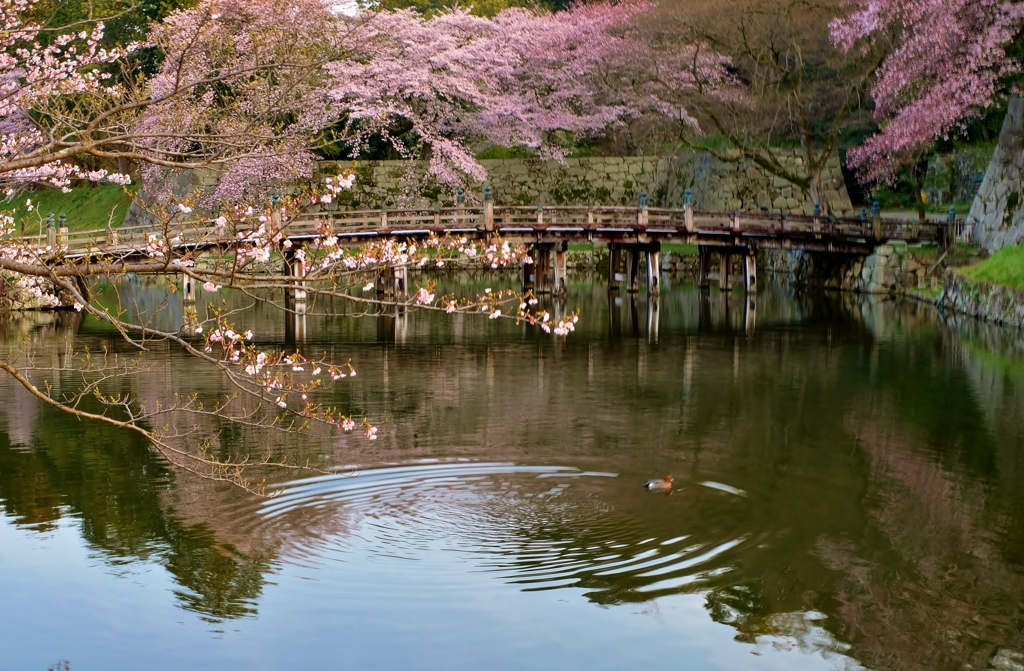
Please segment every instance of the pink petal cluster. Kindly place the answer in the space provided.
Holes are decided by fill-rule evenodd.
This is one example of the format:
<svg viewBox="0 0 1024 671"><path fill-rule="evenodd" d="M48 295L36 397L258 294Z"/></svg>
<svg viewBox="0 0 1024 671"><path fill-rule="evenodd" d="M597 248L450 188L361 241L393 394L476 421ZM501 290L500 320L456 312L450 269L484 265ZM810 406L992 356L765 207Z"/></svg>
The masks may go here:
<svg viewBox="0 0 1024 671"><path fill-rule="evenodd" d="M1024 25L1024 4L1007 0L847 0L848 14L831 22L833 42L845 50L874 47L883 48L892 42L896 46L879 67L872 94L876 106L875 117L882 129L847 156L850 163L861 168L869 179L886 179L903 156L955 131L964 121L992 104L999 92L1000 79L1020 69L1020 64L1008 58L1004 48Z"/></svg>

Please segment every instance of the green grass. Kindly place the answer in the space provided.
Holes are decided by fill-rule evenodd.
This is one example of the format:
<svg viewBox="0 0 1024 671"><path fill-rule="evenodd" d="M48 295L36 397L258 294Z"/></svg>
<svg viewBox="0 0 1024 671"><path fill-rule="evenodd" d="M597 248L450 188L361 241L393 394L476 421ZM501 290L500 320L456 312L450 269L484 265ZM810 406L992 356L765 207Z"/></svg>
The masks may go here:
<svg viewBox="0 0 1024 671"><path fill-rule="evenodd" d="M1024 244L1011 247L1005 247L984 261L964 268L960 270L963 275L972 279L998 285L1024 290Z"/></svg>
<svg viewBox="0 0 1024 671"><path fill-rule="evenodd" d="M484 149L477 153L477 158L482 160L491 159L532 159L537 157L536 152L529 148L524 146L508 147L494 145Z"/></svg>
<svg viewBox="0 0 1024 671"><path fill-rule="evenodd" d="M662 245L662 252L670 252L685 256L696 256L698 253L698 249L697 245L689 244L667 243Z"/></svg>
<svg viewBox="0 0 1024 671"><path fill-rule="evenodd" d="M923 257L933 259L937 258L939 254L939 244L929 244L927 245L917 246L909 248L910 253L918 257Z"/></svg>
<svg viewBox="0 0 1024 671"><path fill-rule="evenodd" d="M67 227L72 231L100 229L107 227L108 221L115 227L121 224L131 203L131 198L120 185L106 184L90 188L77 188L68 193L53 189L23 193L0 205L0 211L5 211L13 214L17 230L30 234L45 233L47 213L53 212L55 225L59 226L59 217L62 212L67 215ZM30 199L34 207L30 213L24 205ZM132 192L138 187L128 187Z"/></svg>

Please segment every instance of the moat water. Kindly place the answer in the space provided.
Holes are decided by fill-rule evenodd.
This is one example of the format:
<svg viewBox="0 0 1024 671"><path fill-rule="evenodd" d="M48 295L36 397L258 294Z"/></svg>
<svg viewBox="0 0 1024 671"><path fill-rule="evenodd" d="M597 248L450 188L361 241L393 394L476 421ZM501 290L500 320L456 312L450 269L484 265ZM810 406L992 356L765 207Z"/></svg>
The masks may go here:
<svg viewBox="0 0 1024 671"><path fill-rule="evenodd" d="M565 309L582 311L577 331L564 340L504 321L417 312L404 317L308 317L305 350L351 361L360 375L337 382L321 399L380 425L378 440L320 429L294 439L211 422L200 425L224 456L258 448L337 469L331 474L271 471L271 500L170 469L135 435L44 408L7 377L0 380L0 670L42 671L65 659L74 671L136 669L620 669L643 666L694 669L1024 669L1024 345L1017 334L940 314L922 303L794 294L784 287L764 286L751 316L740 294L702 298L691 284L667 285L652 320L645 295L610 303L603 289L582 277L573 283ZM130 351L117 336L76 314L34 314L0 319L0 334L8 347L32 347L42 363L61 361L69 346ZM216 374L172 348L155 348L146 371L118 382L124 392L152 402L186 389L214 397L230 390ZM282 318L273 309L257 306L246 317L265 345L285 338ZM502 286L500 278L460 278L445 286L460 292ZM162 298L161 290L125 287L141 310ZM674 474L672 493L644 491L645 480ZM75 375L64 371L50 381L73 390Z"/></svg>

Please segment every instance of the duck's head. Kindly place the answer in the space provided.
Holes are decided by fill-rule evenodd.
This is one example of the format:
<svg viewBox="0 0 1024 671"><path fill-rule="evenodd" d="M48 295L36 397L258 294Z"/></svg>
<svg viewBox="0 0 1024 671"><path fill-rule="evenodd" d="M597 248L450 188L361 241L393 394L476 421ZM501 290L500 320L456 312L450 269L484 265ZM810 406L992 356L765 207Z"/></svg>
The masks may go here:
<svg viewBox="0 0 1024 671"><path fill-rule="evenodd" d="M673 475L669 474L667 475L666 475L664 479L666 483L670 484L672 483L674 479Z"/></svg>

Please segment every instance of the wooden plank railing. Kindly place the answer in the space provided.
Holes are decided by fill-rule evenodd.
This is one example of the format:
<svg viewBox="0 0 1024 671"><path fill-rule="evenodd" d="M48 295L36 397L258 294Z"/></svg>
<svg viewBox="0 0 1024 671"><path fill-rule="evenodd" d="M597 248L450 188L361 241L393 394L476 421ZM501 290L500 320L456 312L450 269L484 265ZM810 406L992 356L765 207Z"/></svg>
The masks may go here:
<svg viewBox="0 0 1024 671"><path fill-rule="evenodd" d="M323 211L306 213L287 223L285 234L292 238L319 235L326 226L338 237L374 236L379 230L389 234L409 234L429 230L441 233L446 231L545 232L555 235L584 231L593 234L611 233L612 229L654 235L740 236L755 240L760 237L823 238L838 240L875 240L876 228L872 220L738 212L691 211L692 228L686 229L687 211L683 209L660 208L563 206L494 206L493 227L486 228L485 209L476 205L440 208L402 208L390 210ZM226 228L218 228L212 219L175 222L163 227L140 226L67 232L59 238L66 255L142 252L153 236L160 240L171 238L181 247L222 246L237 241ZM963 221L922 223L890 220L882 220L880 227L880 239L925 242L939 241L942 228L947 228L954 239L961 239L970 225ZM27 235L19 239L45 254L49 238L45 235Z"/></svg>

